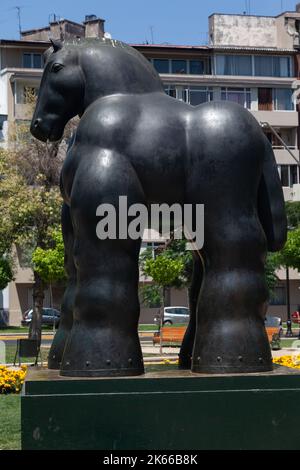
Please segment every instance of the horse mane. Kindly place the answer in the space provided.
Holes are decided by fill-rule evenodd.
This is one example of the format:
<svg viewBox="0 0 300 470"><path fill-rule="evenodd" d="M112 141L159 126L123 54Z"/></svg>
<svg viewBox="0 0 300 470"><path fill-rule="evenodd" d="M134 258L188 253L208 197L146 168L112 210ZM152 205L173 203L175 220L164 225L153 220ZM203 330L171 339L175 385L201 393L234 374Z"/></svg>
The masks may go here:
<svg viewBox="0 0 300 470"><path fill-rule="evenodd" d="M66 39L63 43L63 47L68 47L69 46L77 48L86 48L88 47L96 49L100 49L104 47L109 47L121 49L126 53L138 60L143 67L146 67L155 80L155 77L161 84L161 80L158 74L149 61L139 52L133 47L119 40L112 39L101 37L96 37L94 38L80 38Z"/></svg>

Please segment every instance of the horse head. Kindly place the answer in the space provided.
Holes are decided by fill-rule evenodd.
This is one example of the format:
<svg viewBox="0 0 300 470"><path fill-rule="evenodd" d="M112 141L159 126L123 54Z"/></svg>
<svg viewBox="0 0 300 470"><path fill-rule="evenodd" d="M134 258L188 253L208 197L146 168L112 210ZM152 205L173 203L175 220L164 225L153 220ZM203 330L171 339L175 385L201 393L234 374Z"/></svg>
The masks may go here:
<svg viewBox="0 0 300 470"><path fill-rule="evenodd" d="M141 54L131 47L121 42L102 38L96 39L78 39L63 43L59 41L52 41L52 48L45 52L45 66L42 78L35 110L31 125L31 132L33 136L43 141L57 141L62 137L65 126L70 119L78 114L81 115L89 105L99 98L109 95L123 93L135 93L164 92L160 78L150 63Z"/></svg>
<svg viewBox="0 0 300 470"><path fill-rule="evenodd" d="M36 106L31 124L31 133L40 140L44 141L48 140L53 141L59 140L62 136L66 123L73 117L82 112L84 91L84 78L78 60L78 54L74 54L69 48L63 47L63 43L59 41L52 41L52 50L46 51L45 56L46 62L41 82Z"/></svg>

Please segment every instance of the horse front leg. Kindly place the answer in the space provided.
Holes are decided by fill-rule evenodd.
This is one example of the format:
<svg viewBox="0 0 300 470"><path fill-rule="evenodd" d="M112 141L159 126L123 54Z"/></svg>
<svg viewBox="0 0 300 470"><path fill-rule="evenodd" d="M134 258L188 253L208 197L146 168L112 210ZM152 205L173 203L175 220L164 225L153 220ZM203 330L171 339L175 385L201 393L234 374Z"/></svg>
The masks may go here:
<svg viewBox="0 0 300 470"><path fill-rule="evenodd" d="M138 292L139 272L138 263L141 240L121 239L108 235L107 239L100 239L96 228L100 220L96 210L103 204L109 204L115 211L118 221L119 196L127 196L129 205L144 202L143 190L134 170L124 156L109 150L93 150L79 165L73 184L71 198L71 214L74 230L74 257L78 275L74 309L74 323L64 352L61 370L63 376L117 376L138 375L144 373L142 354L138 335L139 305Z"/></svg>
<svg viewBox="0 0 300 470"><path fill-rule="evenodd" d="M73 324L73 312L75 292L77 277L77 271L74 263L73 254L74 236L69 206L64 203L62 208L61 219L62 229L65 251L65 269L67 276L67 285L64 294L61 306L61 314L59 327L53 340L48 357L48 369L60 369L63 354L66 343Z"/></svg>

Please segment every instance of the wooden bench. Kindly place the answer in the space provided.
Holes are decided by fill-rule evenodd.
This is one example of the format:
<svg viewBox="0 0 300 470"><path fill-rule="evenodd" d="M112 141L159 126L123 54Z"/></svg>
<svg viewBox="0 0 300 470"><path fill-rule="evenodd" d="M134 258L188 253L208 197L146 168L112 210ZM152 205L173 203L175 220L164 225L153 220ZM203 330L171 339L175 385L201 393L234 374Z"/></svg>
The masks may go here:
<svg viewBox="0 0 300 470"><path fill-rule="evenodd" d="M279 328L277 327L267 327L266 330L269 341L271 343L274 334L277 335L275 334L279 335Z"/></svg>
<svg viewBox="0 0 300 470"><path fill-rule="evenodd" d="M187 326L171 327L173 326L164 326L161 328L162 338L162 344L165 345L172 344L176 344L180 345L182 343L185 332L187 328ZM153 344L160 344L160 332L156 332L153 336Z"/></svg>
<svg viewBox="0 0 300 470"><path fill-rule="evenodd" d="M183 339L187 326L179 326L174 327L170 326L164 326L161 328L162 336L162 344L165 345L172 344L176 344L180 345L182 343ZM267 327L266 330L269 342L271 343L273 340L273 336L279 334L279 327ZM160 331L154 333L153 338L153 344L160 344Z"/></svg>

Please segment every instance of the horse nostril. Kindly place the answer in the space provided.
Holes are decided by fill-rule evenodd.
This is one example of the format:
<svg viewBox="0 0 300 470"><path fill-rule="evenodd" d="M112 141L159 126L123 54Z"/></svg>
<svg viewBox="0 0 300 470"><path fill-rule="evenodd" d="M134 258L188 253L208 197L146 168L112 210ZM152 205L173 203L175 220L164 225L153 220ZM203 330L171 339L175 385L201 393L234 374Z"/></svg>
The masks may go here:
<svg viewBox="0 0 300 470"><path fill-rule="evenodd" d="M35 128L38 128L41 122L41 119L39 118L35 120L33 124L34 129Z"/></svg>

